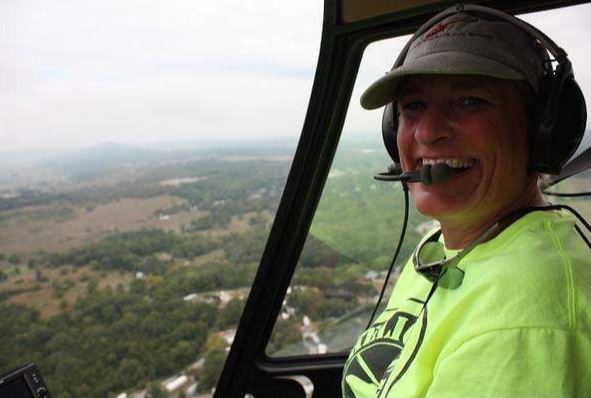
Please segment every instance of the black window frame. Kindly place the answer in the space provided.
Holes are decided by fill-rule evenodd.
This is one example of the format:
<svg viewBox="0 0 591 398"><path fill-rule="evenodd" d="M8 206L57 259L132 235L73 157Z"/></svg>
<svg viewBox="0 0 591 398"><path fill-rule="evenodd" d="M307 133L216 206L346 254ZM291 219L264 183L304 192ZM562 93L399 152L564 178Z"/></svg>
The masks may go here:
<svg viewBox="0 0 591 398"><path fill-rule="evenodd" d="M337 147L361 60L365 49L370 43L411 33L431 16L456 2L440 2L398 13L384 15L357 22L345 23L340 16L341 1L325 0L320 51L310 100L301 135L279 207L233 343L215 391L214 398L247 397L250 393L253 397L302 396L290 376L306 376L314 386L313 397L339 397L342 371L347 354L332 354L283 358L271 358L264 353L303 247ZM591 1L551 1L473 1L512 14L519 14L587 3Z"/></svg>

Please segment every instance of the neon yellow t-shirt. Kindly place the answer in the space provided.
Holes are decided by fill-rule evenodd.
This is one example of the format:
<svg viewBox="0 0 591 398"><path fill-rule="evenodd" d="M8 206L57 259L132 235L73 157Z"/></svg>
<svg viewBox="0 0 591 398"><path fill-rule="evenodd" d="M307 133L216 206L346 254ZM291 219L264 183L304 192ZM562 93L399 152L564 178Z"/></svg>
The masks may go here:
<svg viewBox="0 0 591 398"><path fill-rule="evenodd" d="M367 331L360 336L345 365L342 388L344 398L469 397L591 397L591 251L574 228L575 219L564 211L535 211L525 215L493 239L476 247L457 264L465 273L462 285L454 290L437 287L428 303L424 305L432 285L414 270L412 262L407 263L397 283L386 308Z"/></svg>

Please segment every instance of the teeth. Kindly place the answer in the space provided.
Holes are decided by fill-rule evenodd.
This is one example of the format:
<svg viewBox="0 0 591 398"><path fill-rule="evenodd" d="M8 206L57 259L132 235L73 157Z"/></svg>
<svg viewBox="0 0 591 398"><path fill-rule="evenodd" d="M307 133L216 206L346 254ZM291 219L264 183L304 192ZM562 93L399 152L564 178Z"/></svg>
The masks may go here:
<svg viewBox="0 0 591 398"><path fill-rule="evenodd" d="M453 168L466 168L471 167L475 163L475 159L469 159L449 158L429 159L425 158L421 161L425 164L433 165L439 163L444 163Z"/></svg>

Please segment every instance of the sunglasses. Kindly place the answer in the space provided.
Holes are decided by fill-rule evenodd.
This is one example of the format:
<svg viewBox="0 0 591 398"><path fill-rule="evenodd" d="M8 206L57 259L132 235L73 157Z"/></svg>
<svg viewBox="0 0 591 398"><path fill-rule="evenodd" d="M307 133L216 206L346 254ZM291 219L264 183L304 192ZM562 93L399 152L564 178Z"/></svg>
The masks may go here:
<svg viewBox="0 0 591 398"><path fill-rule="evenodd" d="M438 230L420 245L413 254L413 263L415 271L432 283L437 283L440 287L448 289L456 289L461 285L465 272L456 266L464 255L465 250L463 250L456 255L450 258L446 258L443 242L438 241L442 230Z"/></svg>
<svg viewBox="0 0 591 398"><path fill-rule="evenodd" d="M441 230L436 231L417 248L413 254L413 263L415 271L432 283L437 283L437 286L447 289L455 289L462 285L464 275L464 271L458 267L459 262L473 249L478 245L486 241L494 236L504 228L506 222L497 222L474 240L462 250L454 256L450 258L446 258L444 244L440 242Z"/></svg>

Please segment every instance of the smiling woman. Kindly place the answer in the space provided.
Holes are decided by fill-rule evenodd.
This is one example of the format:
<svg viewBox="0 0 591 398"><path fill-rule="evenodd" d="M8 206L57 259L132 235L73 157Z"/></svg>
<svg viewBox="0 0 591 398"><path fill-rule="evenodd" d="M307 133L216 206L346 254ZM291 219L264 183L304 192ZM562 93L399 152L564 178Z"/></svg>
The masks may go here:
<svg viewBox="0 0 591 398"><path fill-rule="evenodd" d="M448 249L460 249L472 241L503 215L523 207L543 205L544 201L537 187L537 177L533 170L528 171L529 145L527 108L513 82L498 79L461 76L424 76L409 78L403 85L400 95L396 95L399 105L398 145L403 170L414 170L429 162L445 162L452 166L451 178L444 184L411 184L410 189L419 212L441 221ZM463 167L455 171L460 162Z"/></svg>
<svg viewBox="0 0 591 398"><path fill-rule="evenodd" d="M368 109L386 106L383 128L384 141L393 160L406 173L438 165L451 169L448 179L412 182L409 187L418 211L437 220L440 226L422 239L402 271L385 309L362 334L350 354L343 375L343 396L353 398L405 396L585 396L591 392L580 380L589 377L585 369L589 368L591 297L587 288L591 280L589 242L577 224L576 210L569 214L545 201L537 181L541 173L557 174L579 146L586 126L585 99L574 79L568 56L541 32L513 17L485 7L462 5L444 10L422 25L404 48L391 71L372 84L361 97L361 104ZM528 364L550 360L560 358L556 367L527 369ZM518 86L527 85L536 98L534 108ZM402 330L397 326L400 317L409 319ZM556 67L548 60L555 56ZM570 297L576 297L576 310ZM571 352L587 354L572 357Z"/></svg>

